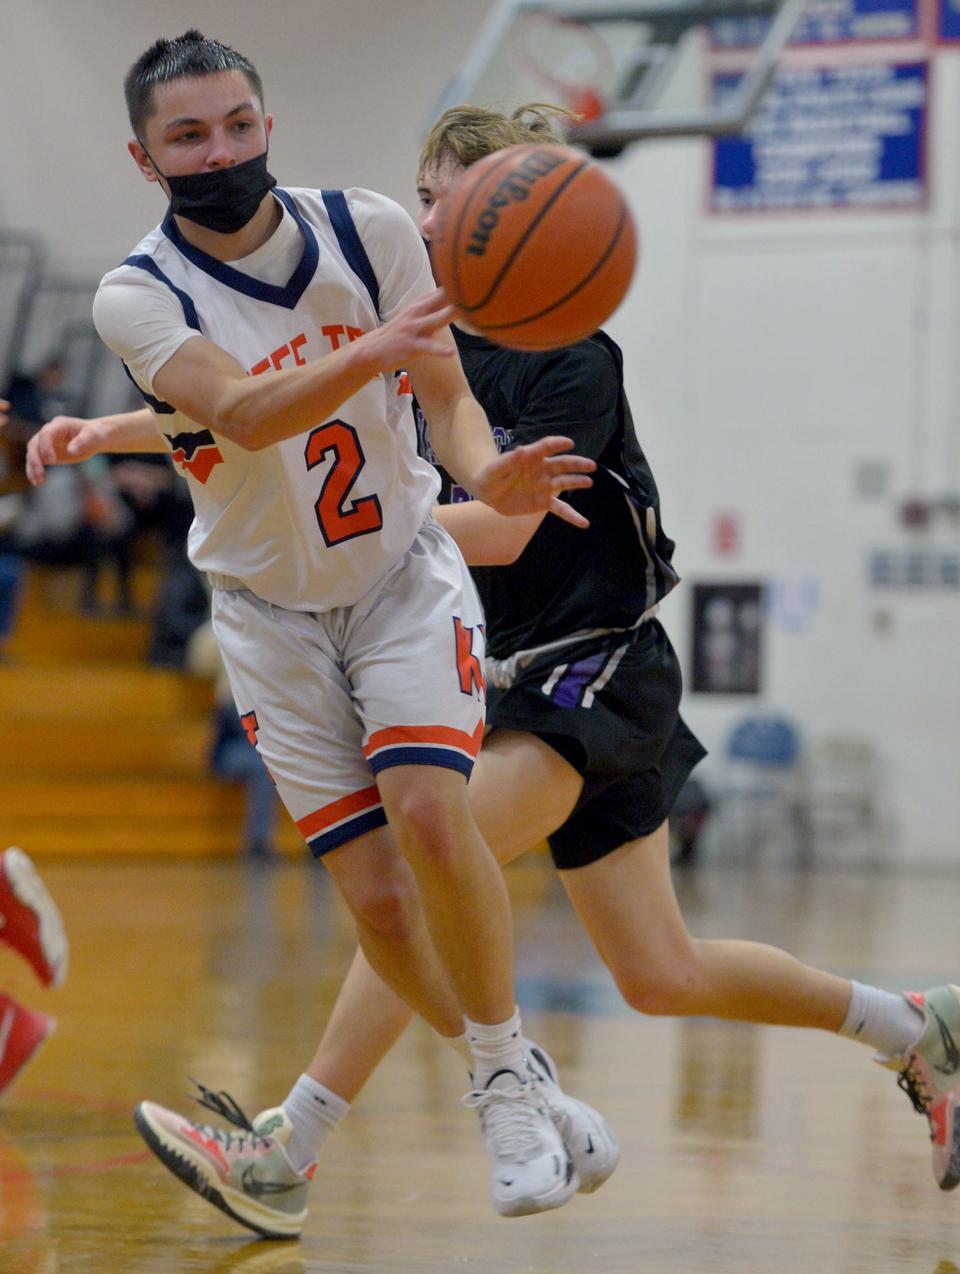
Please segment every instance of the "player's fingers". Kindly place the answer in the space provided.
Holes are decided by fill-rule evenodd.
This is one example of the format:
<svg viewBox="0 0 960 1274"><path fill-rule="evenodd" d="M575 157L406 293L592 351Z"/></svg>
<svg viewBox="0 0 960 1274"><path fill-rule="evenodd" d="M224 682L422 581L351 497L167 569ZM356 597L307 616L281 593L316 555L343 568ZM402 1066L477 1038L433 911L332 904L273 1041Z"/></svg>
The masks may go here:
<svg viewBox="0 0 960 1274"><path fill-rule="evenodd" d="M441 342L424 339L419 341L416 356L424 355L435 356L446 358L453 357L457 352L456 347L447 342Z"/></svg>
<svg viewBox="0 0 960 1274"><path fill-rule="evenodd" d="M560 455L546 458L543 462L544 467L551 476L566 473L589 474L595 472L597 466L595 461L587 457L577 456Z"/></svg>
<svg viewBox="0 0 960 1274"><path fill-rule="evenodd" d="M85 458L89 453L89 434L87 429L80 429L67 444L65 450L66 454L72 457L81 458Z"/></svg>
<svg viewBox="0 0 960 1274"><path fill-rule="evenodd" d="M532 464L541 464L549 473L570 472L593 473L597 466L595 461L587 457L568 454L575 444L569 437L551 435L527 445L522 449L525 453L525 458Z"/></svg>
<svg viewBox="0 0 960 1274"><path fill-rule="evenodd" d="M573 439L565 436L555 435L549 435L525 445L525 449L531 454L539 456L551 455L572 450L575 445Z"/></svg>
<svg viewBox="0 0 960 1274"><path fill-rule="evenodd" d="M56 451L53 433L41 428L40 433L35 436L37 456L42 463L46 465L56 464Z"/></svg>
<svg viewBox="0 0 960 1274"><path fill-rule="evenodd" d="M422 318L421 323L423 330L427 332L433 332L442 327L448 327L455 317L457 312L453 306L446 306L439 310L430 312Z"/></svg>
<svg viewBox="0 0 960 1274"><path fill-rule="evenodd" d="M587 529L590 524L588 520L565 501L555 497L550 503L550 512L566 522L580 529Z"/></svg>
<svg viewBox="0 0 960 1274"><path fill-rule="evenodd" d="M419 317L432 317L444 312L452 313L454 309L443 290L438 288L434 291L420 298L409 306L407 313Z"/></svg>
<svg viewBox="0 0 960 1274"><path fill-rule="evenodd" d="M25 468L27 478L31 485L39 486L43 484L45 477L44 465L37 455L37 449L34 438L28 444Z"/></svg>
<svg viewBox="0 0 960 1274"><path fill-rule="evenodd" d="M554 492L578 489L589 489L593 484L593 479L587 474L571 474L555 475L551 480L551 485Z"/></svg>

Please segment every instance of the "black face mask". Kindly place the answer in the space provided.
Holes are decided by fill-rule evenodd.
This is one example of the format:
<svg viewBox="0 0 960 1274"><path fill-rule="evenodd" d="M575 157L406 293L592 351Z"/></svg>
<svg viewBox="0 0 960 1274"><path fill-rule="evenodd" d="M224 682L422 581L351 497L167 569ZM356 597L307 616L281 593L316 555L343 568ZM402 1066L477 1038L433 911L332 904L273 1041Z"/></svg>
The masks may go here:
<svg viewBox="0 0 960 1274"><path fill-rule="evenodd" d="M254 216L264 196L277 184L266 168L267 151L261 155L233 166L180 176L167 176L154 167L170 188L170 207L172 212L217 233L232 234L243 228Z"/></svg>

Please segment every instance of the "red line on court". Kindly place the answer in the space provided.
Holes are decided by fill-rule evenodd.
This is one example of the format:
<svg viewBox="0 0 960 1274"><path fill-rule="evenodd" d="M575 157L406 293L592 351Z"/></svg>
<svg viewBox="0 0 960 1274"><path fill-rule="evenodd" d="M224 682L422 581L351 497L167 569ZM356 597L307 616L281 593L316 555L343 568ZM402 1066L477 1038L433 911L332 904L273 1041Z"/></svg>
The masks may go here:
<svg viewBox="0 0 960 1274"><path fill-rule="evenodd" d="M135 1153L77 1165L10 1173L0 1173L0 1185L18 1181L50 1177L60 1177L76 1175L93 1174L148 1161L153 1157L149 1149Z"/></svg>

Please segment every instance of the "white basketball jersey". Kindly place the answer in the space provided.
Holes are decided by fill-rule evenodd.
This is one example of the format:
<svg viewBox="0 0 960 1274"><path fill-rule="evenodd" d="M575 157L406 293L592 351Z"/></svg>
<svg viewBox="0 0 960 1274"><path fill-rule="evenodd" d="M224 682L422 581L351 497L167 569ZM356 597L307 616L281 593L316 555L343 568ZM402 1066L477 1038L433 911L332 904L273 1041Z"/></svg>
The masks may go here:
<svg viewBox="0 0 960 1274"><path fill-rule="evenodd" d="M353 604L371 588L409 548L435 501L439 485L434 467L418 457L407 377L382 373L342 404L335 414L299 436L251 453L155 399L139 376L139 387L155 411L174 461L189 483L196 513L189 540L190 559L199 569L235 578L264 599L289 609L322 611ZM397 206L370 192L353 192L374 208L361 241L342 191L275 190L298 225L304 242L299 262L283 287L264 283L197 250L184 240L170 214L101 285L101 296L130 271L176 296L186 325L228 351L253 376L314 361L380 324L382 318L433 287L426 256L412 222L397 240ZM387 284L379 283L369 258L390 262L390 254L416 254L413 269L380 271ZM126 354L115 331L101 334L122 358Z"/></svg>

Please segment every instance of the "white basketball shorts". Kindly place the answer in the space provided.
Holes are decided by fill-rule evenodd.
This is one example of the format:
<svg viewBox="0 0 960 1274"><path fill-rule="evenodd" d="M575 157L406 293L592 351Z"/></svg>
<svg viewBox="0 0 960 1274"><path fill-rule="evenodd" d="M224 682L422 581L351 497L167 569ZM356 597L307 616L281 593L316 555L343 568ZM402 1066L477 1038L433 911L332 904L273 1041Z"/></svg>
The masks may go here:
<svg viewBox="0 0 960 1274"><path fill-rule="evenodd" d="M353 606L322 612L299 612L273 605L240 586L214 578L212 620L241 720L275 781L280 797L316 857L386 822L375 778L382 769L403 765L437 765L469 775L483 738L485 697L482 608L466 566L454 542L436 522L427 521L408 552L369 593Z"/></svg>

